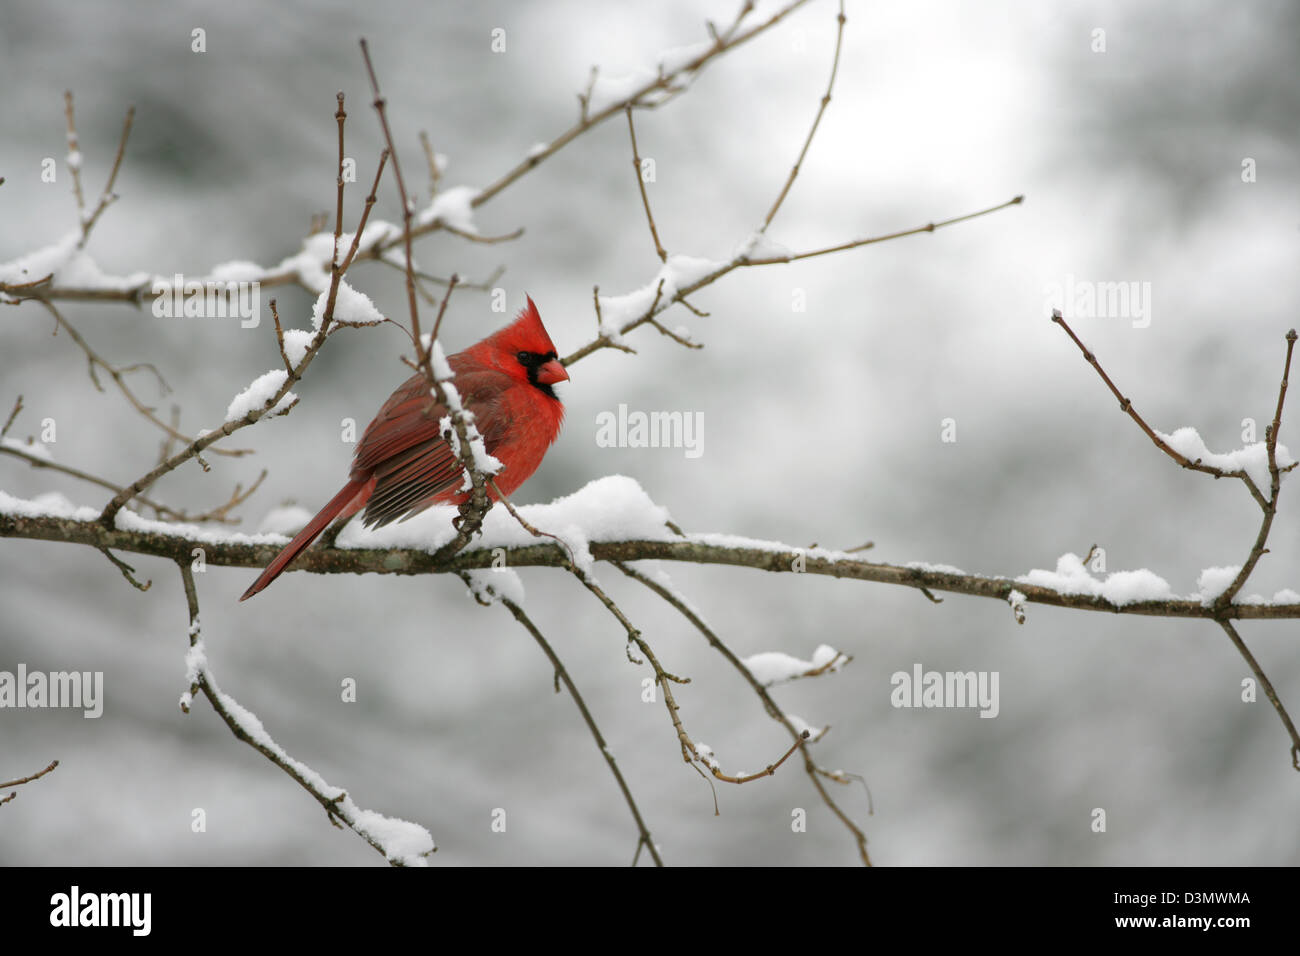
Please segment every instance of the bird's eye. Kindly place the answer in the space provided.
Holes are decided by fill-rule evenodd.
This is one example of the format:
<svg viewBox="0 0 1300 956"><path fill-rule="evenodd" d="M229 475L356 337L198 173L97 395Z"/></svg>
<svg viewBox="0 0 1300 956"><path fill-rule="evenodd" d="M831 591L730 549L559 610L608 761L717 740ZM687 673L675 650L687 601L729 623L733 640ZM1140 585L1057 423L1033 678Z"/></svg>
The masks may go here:
<svg viewBox="0 0 1300 956"><path fill-rule="evenodd" d="M528 352L523 351L518 352L516 357L518 362L522 365L527 366L529 365L530 356Z"/></svg>

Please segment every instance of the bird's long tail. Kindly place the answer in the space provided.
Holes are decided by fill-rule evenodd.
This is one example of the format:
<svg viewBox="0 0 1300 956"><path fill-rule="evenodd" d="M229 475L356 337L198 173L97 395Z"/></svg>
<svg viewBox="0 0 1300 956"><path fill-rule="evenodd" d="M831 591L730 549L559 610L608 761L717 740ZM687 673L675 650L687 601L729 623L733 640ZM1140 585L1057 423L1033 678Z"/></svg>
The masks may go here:
<svg viewBox="0 0 1300 956"><path fill-rule="evenodd" d="M373 490L374 478L367 480L353 480L343 487L277 556L240 598L241 602L253 596L271 584L301 552L307 548L336 517L350 517L363 507Z"/></svg>

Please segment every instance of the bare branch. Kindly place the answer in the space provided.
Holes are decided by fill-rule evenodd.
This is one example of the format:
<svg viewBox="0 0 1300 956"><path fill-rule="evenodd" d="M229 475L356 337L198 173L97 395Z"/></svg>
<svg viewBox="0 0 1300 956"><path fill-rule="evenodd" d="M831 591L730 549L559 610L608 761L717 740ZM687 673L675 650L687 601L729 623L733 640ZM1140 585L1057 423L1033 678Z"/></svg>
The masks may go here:
<svg viewBox="0 0 1300 956"><path fill-rule="evenodd" d="M0 789L6 789L19 786L36 780L44 776L60 765L57 759L52 761L47 767L33 774L13 780L0 783ZM13 800L17 795L17 790L0 799L0 806Z"/></svg>
<svg viewBox="0 0 1300 956"><path fill-rule="evenodd" d="M648 199L642 167L642 161L638 149L631 105L626 106L626 114L631 142L633 170L656 251L661 262L667 262L667 254L660 240Z"/></svg>
<svg viewBox="0 0 1300 956"><path fill-rule="evenodd" d="M164 394L171 390L153 365L139 364L119 368L110 364L99 355L67 320L52 302L44 299L38 301L54 318L58 327L66 331L71 339L86 354L89 374L94 385L102 391L95 369L102 369L110 376L119 390L138 413L172 438L181 442L188 443L193 440L191 436L182 433L156 416L154 409L142 402L126 382L124 375L141 368L154 372ZM252 449L213 449L214 453L232 457L240 457L252 453Z"/></svg>
<svg viewBox="0 0 1300 956"><path fill-rule="evenodd" d="M1290 753L1294 770L1300 771L1300 734L1290 716L1278 697L1270 681L1244 642L1231 622L1221 618L1218 622L1253 672L1278 715L1292 741Z"/></svg>
<svg viewBox="0 0 1300 956"><path fill-rule="evenodd" d="M799 174L819 125L831 99L839 64L846 19L843 0L839 0L835 49L828 83L811 127L805 140L799 155L791 169L788 177L773 205L768 212L759 231L764 233L771 224Z"/></svg>
<svg viewBox="0 0 1300 956"><path fill-rule="evenodd" d="M519 605L504 596L497 595L496 598L532 636L552 664L557 680L563 682L579 710L620 789L636 824L639 835L637 853L644 847L649 853L656 866L664 865L656 844L627 783L594 718L564 665L548 641ZM461 575L473 591L474 585L467 575Z"/></svg>

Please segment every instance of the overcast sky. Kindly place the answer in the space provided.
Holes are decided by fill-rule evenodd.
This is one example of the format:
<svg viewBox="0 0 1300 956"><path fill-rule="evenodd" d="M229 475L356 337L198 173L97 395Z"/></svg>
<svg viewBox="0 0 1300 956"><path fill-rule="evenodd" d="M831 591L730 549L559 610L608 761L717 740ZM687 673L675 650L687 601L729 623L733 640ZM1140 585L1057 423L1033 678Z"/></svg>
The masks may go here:
<svg viewBox="0 0 1300 956"><path fill-rule="evenodd" d="M1023 205L936 232L794 264L739 270L693 297L708 318L677 308L664 316L706 346L689 351L643 328L630 337L637 356L605 350L574 365L563 434L517 502L546 502L611 473L631 476L685 528L846 549L873 540L872 560L933 562L1012 578L1101 544L1108 572L1147 568L1186 596L1203 569L1243 562L1260 515L1243 486L1184 471L1155 451L1049 316L1053 291L1128 282L1138 297L1125 315L1078 315L1071 323L1155 429L1195 426L1214 452L1241 447L1244 419L1269 420L1300 292L1300 89L1294 81L1300 31L1295 4L936 2L850 4L834 99L770 236L795 251L920 226L1026 196ZM407 176L427 199L419 130L448 161L443 186L483 186L573 124L592 65L611 77L654 65L661 51L706 39L703 18L729 23L736 3L137 4L128 15L112 4L17 2L0 11L2 263L58 240L77 222L65 161L62 90L75 91L86 191L98 195L129 103L137 115L116 192L88 247L105 272L199 273L236 258L271 265L297 251L313 215L334 206L335 91L348 94L348 150L360 169L346 206L354 223L381 145L356 41L369 38ZM937 606L910 589L734 569L666 567L673 579L738 654L780 650L806 659L823 642L855 656L845 671L776 690L781 705L832 732L815 748L822 765L862 774L872 789L835 788L881 864L1300 864L1300 819L1286 733L1266 702L1242 703L1243 662L1216 626L1031 607L1022 626L1001 603L951 595ZM211 567L198 581L210 662L224 689L260 716L276 740L366 807L427 825L441 846L434 864L626 864L636 832L603 760L541 653L504 610L477 608L455 578L285 576L255 601L236 603L255 572ZM154 587L138 594L99 553L69 544L0 541L0 669L104 671L105 715L0 710L0 780L62 764L0 810L0 863L383 863L364 842L330 827L314 802L200 704L182 716L186 614L175 568L157 559L124 556ZM683 763L664 707L641 702L644 668L628 663L618 623L561 571L524 570L528 607L582 687L669 863L854 864L855 847L793 762L772 778L717 792ZM714 63L686 93L636 120L660 237L671 253L723 259L762 221L799 150L825 88L835 37L835 4L814 0L778 28ZM562 354L591 339L593 285L612 296L644 286L658 270L621 118L590 131L476 213L484 234L526 230L518 242L484 247L442 235L420 241L416 256L431 273L498 278L513 311L531 294ZM201 511L269 469L241 529L288 500L315 511L345 482L352 448L338 439L341 418L367 420L404 376L401 334L391 327L338 334L301 384L298 409L236 436L257 455L183 469L155 489L167 501ZM19 437L58 422L57 459L125 484L155 462L159 437L114 391L96 392L79 352L35 303L0 310L0 408L24 395ZM272 327L166 321L126 306L67 305L66 316L110 362L154 362L174 391L161 399L145 377L132 380L189 432L219 424L231 396L278 361ZM678 694L687 728L735 770L770 764L788 743L750 691L677 613L604 566L597 572L673 672L693 678ZM915 667L999 673L1000 714L891 707L890 676ZM703 415L703 451L600 447L597 417L620 406ZM1300 650L1295 622L1241 626L1286 704L1300 709ZM1288 488L1248 594L1297 588L1297 519ZM0 456L0 489L23 498L56 489L77 503L103 506L102 490ZM503 324L482 292L455 295L443 331L450 351ZM405 315L400 277L367 263L348 276L389 315ZM306 326L312 297L277 289L286 323ZM400 218L388 182L374 215ZM1300 449L1297 413L1284 419L1282 441ZM55 184L40 181L45 157L59 162ZM357 680L357 703L339 700L344 679ZM807 833L790 831L796 809L808 810Z"/></svg>

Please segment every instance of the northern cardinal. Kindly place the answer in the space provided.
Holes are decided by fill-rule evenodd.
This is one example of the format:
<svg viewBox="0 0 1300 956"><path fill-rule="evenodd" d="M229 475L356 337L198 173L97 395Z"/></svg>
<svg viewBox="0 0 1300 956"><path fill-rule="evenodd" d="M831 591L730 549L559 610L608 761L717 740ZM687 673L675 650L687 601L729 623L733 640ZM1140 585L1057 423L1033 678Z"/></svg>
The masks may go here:
<svg viewBox="0 0 1300 956"><path fill-rule="evenodd" d="M357 444L349 482L338 492L269 565L241 597L242 602L266 588L335 518L343 522L365 507L364 525L375 528L413 516L436 503L463 503L470 493L459 491L465 476L460 461L440 432L440 420L451 414L434 397L422 371L408 379L388 398ZM512 324L448 359L463 407L472 412L487 451L506 467L493 479L503 495L510 495L532 475L561 428L564 409L551 386L570 379L531 299Z"/></svg>

